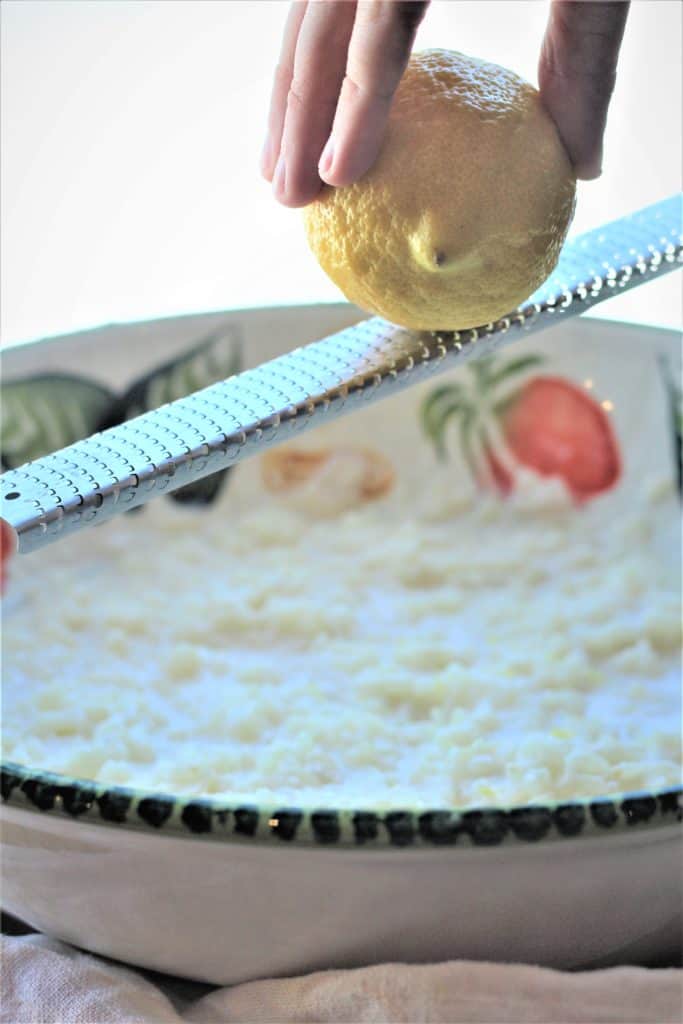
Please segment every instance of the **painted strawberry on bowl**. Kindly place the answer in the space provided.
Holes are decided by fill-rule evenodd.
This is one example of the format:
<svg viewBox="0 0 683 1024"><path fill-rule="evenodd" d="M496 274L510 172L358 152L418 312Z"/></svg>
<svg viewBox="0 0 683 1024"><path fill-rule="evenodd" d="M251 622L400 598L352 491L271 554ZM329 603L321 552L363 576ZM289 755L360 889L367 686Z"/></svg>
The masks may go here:
<svg viewBox="0 0 683 1024"><path fill-rule="evenodd" d="M480 360L469 365L469 382L454 381L435 388L424 401L421 410L423 429L432 442L440 460L447 457L446 435L449 425L457 424L462 454L476 482L482 489L496 492L505 497L514 491L520 469L531 471L542 477L560 479L576 502L581 503L613 488L620 478L622 465L618 442L610 418L611 402L598 400L592 393L592 380L580 385L565 377L535 372L544 362L542 355L529 354L505 361L494 358Z"/></svg>

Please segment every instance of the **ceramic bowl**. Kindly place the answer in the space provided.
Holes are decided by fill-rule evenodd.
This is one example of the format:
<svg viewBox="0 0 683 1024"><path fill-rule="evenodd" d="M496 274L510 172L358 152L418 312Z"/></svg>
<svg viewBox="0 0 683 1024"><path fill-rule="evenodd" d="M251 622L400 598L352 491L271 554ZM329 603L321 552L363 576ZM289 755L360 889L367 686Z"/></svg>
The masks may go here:
<svg viewBox="0 0 683 1024"><path fill-rule="evenodd" d="M4 764L2 776L2 901L5 909L40 930L97 953L142 966L222 985L261 977L392 960L418 962L460 957L524 961L566 967L646 960L670 952L680 938L681 790L669 789L508 808L360 809L255 805L247 793L236 802L126 789L47 773L38 765ZM249 366L357 321L360 312L347 305L233 311L107 327L8 349L2 354L5 380L46 371L84 372L116 388L226 321L240 329ZM678 338L671 332L583 318L561 324L534 341L561 371L598 380L616 402L620 443L628 453L628 470L620 484L624 498L637 493L644 468L661 458L663 473L676 474L670 410L661 375L662 360L676 361Z"/></svg>

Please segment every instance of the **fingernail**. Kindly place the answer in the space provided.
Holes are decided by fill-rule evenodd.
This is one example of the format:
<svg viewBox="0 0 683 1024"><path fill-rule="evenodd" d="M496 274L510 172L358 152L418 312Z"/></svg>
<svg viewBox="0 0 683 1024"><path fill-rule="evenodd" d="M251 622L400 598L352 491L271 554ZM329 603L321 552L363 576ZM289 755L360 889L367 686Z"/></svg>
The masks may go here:
<svg viewBox="0 0 683 1024"><path fill-rule="evenodd" d="M285 187L286 172L284 156L281 154L276 165L272 181L273 192L277 195L281 195L284 193Z"/></svg>
<svg viewBox="0 0 683 1024"><path fill-rule="evenodd" d="M327 141L320 158L318 167L321 177L330 172L334 155L334 141L333 136L330 136Z"/></svg>

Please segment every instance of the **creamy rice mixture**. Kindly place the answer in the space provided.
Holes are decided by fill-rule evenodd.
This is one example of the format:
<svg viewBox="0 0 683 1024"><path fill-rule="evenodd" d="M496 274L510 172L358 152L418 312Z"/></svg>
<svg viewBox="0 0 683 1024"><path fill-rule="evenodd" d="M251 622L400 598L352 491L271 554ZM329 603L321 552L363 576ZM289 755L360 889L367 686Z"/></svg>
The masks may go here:
<svg viewBox="0 0 683 1024"><path fill-rule="evenodd" d="M362 501L364 469L347 445L373 443L386 429L387 405L312 435L308 448L347 446L302 485L276 496L267 490L258 461L236 468L216 505L195 510L160 499L147 509L15 561L5 609L3 648L4 758L86 778L184 793L341 806L464 806L572 798L676 785L680 780L680 514L672 485L660 479L643 482L641 503L619 508L609 494L577 510L559 482L523 475L509 500L477 495L466 476L449 465L437 467L415 430L416 411L404 397L387 447L397 475L392 491L380 500ZM413 435L404 445L400 425L410 422Z"/></svg>

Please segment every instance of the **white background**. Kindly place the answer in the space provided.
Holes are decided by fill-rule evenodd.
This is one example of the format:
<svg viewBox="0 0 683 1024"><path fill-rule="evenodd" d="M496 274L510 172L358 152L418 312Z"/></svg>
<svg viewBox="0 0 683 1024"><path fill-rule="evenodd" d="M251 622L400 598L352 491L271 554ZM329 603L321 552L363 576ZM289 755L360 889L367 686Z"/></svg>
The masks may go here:
<svg viewBox="0 0 683 1024"><path fill-rule="evenodd" d="M258 171L272 74L288 5L280 0L94 0L4 0L2 14L2 336L6 343L113 321L238 306L337 300L340 296L307 250L299 212L278 207ZM634 0L629 20L607 135L603 178L581 186L574 230L581 231L679 190L681 183L681 49L682 7L677 0ZM433 4L419 32L417 47L446 46L505 64L535 82L537 57L548 8L545 2L443 0ZM672 326L680 322L680 272L604 304L601 315Z"/></svg>

